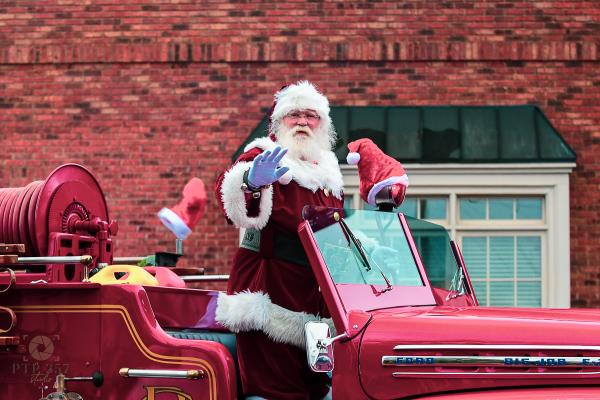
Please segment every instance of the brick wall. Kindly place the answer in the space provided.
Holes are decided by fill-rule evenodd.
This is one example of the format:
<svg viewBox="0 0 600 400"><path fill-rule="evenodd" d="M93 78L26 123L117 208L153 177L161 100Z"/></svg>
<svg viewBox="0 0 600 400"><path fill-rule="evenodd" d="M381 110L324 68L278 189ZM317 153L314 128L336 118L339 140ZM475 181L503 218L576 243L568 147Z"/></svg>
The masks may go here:
<svg viewBox="0 0 600 400"><path fill-rule="evenodd" d="M106 195L112 218L118 218L117 255L145 255L160 249L173 249L172 237L154 216L162 206L174 205L185 182L193 175L202 178L209 186L268 108L274 91L284 83L307 77L319 85L335 105L468 105L538 104L577 153L578 163L571 181L572 304L579 306L600 306L599 272L600 214L600 163L596 156L600 142L600 87L599 56L600 6L592 1L417 1L399 2L289 1L285 2L205 1L199 4L189 1L40 1L4 1L0 5L0 145L5 149L0 158L0 186L21 186L35 179L43 179L54 167L67 162L80 162L95 173ZM205 266L213 273L226 273L237 242L237 232L225 224L211 195L206 217L185 244L188 256L183 265Z"/></svg>

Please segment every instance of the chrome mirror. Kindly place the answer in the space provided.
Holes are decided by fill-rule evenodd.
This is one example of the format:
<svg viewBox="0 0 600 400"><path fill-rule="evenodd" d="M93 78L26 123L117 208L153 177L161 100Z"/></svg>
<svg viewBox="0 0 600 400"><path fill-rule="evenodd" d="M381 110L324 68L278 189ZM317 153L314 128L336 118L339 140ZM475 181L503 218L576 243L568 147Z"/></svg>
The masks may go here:
<svg viewBox="0 0 600 400"><path fill-rule="evenodd" d="M318 322L307 322L305 325L306 351L308 363L312 371L325 373L333 370L334 366L332 341L330 337L329 327L326 323Z"/></svg>

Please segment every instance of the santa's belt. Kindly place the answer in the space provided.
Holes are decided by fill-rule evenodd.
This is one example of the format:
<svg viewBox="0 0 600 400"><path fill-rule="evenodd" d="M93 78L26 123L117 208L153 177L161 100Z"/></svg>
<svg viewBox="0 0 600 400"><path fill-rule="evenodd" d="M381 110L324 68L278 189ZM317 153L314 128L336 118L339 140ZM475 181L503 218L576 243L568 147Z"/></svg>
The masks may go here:
<svg viewBox="0 0 600 400"><path fill-rule="evenodd" d="M269 258L273 257L279 259L289 262L309 267L309 262L303 247L298 237L290 235L283 231L266 228L262 230L257 230L249 227L245 232L240 247L259 253L262 257ZM271 240L266 240L269 236Z"/></svg>

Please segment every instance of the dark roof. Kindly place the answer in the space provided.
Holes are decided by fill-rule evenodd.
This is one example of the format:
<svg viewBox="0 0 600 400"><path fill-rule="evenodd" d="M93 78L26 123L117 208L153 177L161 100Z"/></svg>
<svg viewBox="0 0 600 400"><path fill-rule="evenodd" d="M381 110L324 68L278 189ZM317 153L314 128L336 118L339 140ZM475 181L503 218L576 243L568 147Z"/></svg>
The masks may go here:
<svg viewBox="0 0 600 400"><path fill-rule="evenodd" d="M531 105L517 106L391 106L387 107L373 106L360 107L344 106L335 106L331 108L332 119L338 133L338 143L335 151L340 161L345 162L348 142L368 136L387 154L405 163L499 163L522 162L574 162L577 156L538 107ZM268 116L265 116L234 155L233 159L237 158L247 143L256 138L266 135Z"/></svg>

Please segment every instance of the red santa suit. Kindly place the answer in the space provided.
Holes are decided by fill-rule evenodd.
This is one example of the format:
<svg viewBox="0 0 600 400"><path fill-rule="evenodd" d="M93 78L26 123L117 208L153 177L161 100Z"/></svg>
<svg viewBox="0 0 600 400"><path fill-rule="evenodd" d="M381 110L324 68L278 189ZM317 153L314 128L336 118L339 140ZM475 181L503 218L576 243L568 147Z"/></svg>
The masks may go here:
<svg viewBox="0 0 600 400"><path fill-rule="evenodd" d="M226 296L218 297L217 320L237 334L238 356L244 393L258 395L271 399L321 399L327 392L326 375L311 372L307 364L304 348L304 323L329 316L298 236L297 229L302 220L302 210L305 205L343 207L342 178L335 153L324 150L319 160L311 162L294 159L288 154L280 162L280 167L288 167L289 171L270 187L263 189L259 199L240 189L245 171L251 167L253 159L265 150L272 150L278 145L271 136L252 141L233 166L217 179L216 194L228 220L241 228L246 228L246 235L234 259ZM260 235L260 244L256 243L256 235Z"/></svg>

